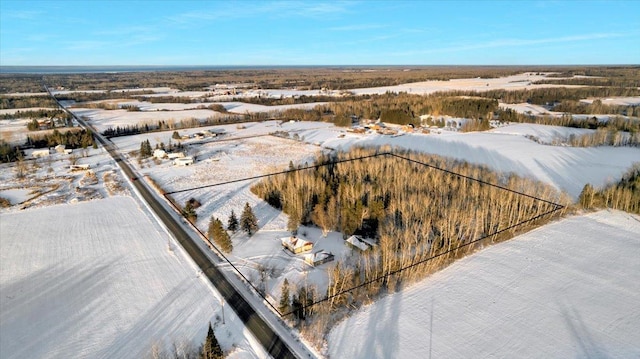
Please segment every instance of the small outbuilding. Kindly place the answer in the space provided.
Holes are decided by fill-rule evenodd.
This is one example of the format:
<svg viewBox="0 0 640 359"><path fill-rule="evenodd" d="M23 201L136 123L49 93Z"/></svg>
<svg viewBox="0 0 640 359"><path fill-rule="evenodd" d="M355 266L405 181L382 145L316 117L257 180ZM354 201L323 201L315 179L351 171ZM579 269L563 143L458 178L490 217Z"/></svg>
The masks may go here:
<svg viewBox="0 0 640 359"><path fill-rule="evenodd" d="M180 158L176 158L174 161L174 165L179 166L188 166L193 164L194 162L194 161L193 157L184 157Z"/></svg>
<svg viewBox="0 0 640 359"><path fill-rule="evenodd" d="M331 253L329 252L325 252L324 250L320 250L313 253L306 254L304 257L305 263L306 263L314 267L334 260L335 256Z"/></svg>

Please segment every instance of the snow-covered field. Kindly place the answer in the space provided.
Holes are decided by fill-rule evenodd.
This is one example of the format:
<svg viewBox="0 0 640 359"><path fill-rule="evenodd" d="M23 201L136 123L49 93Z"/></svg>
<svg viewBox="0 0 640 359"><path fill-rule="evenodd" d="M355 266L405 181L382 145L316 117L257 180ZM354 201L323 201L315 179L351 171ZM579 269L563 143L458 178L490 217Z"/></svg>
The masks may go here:
<svg viewBox="0 0 640 359"><path fill-rule="evenodd" d="M242 322L227 308L225 312L225 326L221 325L221 306L217 296L181 250L158 225L153 222L132 197L112 197L105 199L69 205L52 206L11 213L0 214L0 304L0 358L96 358L140 358L149 356L154 345L161 347L175 343L179 349L191 345L197 347L203 342L209 320L217 325L216 334L224 350L233 352L232 357L263 357L260 347L254 349L244 336Z"/></svg>
<svg viewBox="0 0 640 359"><path fill-rule="evenodd" d="M208 320L217 323L222 311L216 293L137 199L128 196L127 184L114 193L106 188L107 177L120 175L114 162L99 148L78 161L91 166L99 181L89 183L84 172L69 172L69 158L62 154L30 162L28 179L15 182L9 165L0 166L0 196L20 205L0 212L0 358L43 357L145 357L154 344L200 345L204 337ZM537 357L636 356L640 354L637 323L640 319L639 275L640 218L618 212L602 212L566 219L473 255L418 284L362 310L333 330L328 348L331 357L423 357L532 356ZM187 154L197 158L191 167L175 167L170 160L138 160L129 153L138 150L142 141L169 144L173 130L111 139L142 177L151 177L166 190L174 191L272 173L310 161L320 152L359 146L390 146L447 156L544 181L576 198L586 182L598 187L615 181L635 162L640 161L640 149L628 147L577 148L542 145L524 136L534 137L550 144L555 138L592 132L588 130L528 124L509 125L485 132L382 135L374 133L356 134L327 123L269 121L179 130L181 136L208 129L225 130L222 136L181 141ZM248 188L256 181L244 181L171 195L179 205L194 196L204 204L198 210L197 228L205 232L212 215L225 222L233 209L239 218L245 203L252 205L261 229L251 238L240 232L232 236L234 250L229 258L251 282L265 291L272 304L277 303L282 282L326 284L326 272L335 262L313 268L303 263L302 257L283 251L279 239L287 235L287 216L254 196ZM142 112L73 108L76 115L85 116L100 130L119 125L209 117L220 114L208 109L195 109L199 104L150 104L126 100L141 106ZM556 85L530 85L545 75L524 74L497 79L470 79L428 82L353 91L357 93L383 93L387 91L426 93L456 89L482 90L531 88ZM218 323L216 334L223 347L234 359L266 356L227 307L224 327ZM322 235L320 229L301 227L298 234L339 259L351 255L339 232ZM221 101L229 112L244 113L311 107L318 104L267 106ZM25 134L24 122L7 121L0 124L3 139L13 132ZM319 91L261 90L267 96L317 95ZM167 88L155 88L157 95L201 97L207 92L181 92ZM522 105L507 105L521 112L543 110ZM288 133L288 139L268 135L276 131Z"/></svg>
<svg viewBox="0 0 640 359"><path fill-rule="evenodd" d="M552 358L638 358L640 354L640 217L620 212L601 211L596 213L571 217L543 227L465 258L427 279L364 308L335 327L329 337L330 358Z"/></svg>

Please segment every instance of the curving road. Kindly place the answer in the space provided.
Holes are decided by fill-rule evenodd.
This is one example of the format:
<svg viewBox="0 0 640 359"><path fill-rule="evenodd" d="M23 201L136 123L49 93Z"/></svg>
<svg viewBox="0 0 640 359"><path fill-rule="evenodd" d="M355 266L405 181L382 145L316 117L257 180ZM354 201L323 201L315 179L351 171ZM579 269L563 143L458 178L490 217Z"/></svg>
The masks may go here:
<svg viewBox="0 0 640 359"><path fill-rule="evenodd" d="M127 176L132 179L132 183L157 216L164 224L210 281L217 289L226 301L233 309L245 325L273 358L295 358L295 356L286 344L258 314L245 298L239 293L216 266L210 260L197 244L192 237L158 200L144 184L136 180L137 176L121 155L115 149L112 143L106 139L90 125L62 106L45 85L45 89L61 108L85 128L91 130L95 137L113 158Z"/></svg>

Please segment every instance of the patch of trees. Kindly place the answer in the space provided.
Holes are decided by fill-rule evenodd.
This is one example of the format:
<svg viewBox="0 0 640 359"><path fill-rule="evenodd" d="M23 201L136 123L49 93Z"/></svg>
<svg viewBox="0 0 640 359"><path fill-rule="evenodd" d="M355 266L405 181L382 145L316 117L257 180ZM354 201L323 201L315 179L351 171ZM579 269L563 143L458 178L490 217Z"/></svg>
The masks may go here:
<svg viewBox="0 0 640 359"><path fill-rule="evenodd" d="M477 97L473 98L468 97L452 96L442 94L426 96L402 93L387 93L380 95L370 95L367 100L353 99L316 106L315 108L310 110L296 109L288 109L280 113L280 117L286 119L296 119L306 121L327 121L332 122L338 126L352 126L352 117L371 119L380 119L384 122L399 124L420 124L419 116L425 114L431 114L435 116L444 115L471 119L470 123L478 122L477 128L470 124L469 130L488 127L488 120L492 118L494 112L498 110L498 102L495 100Z"/></svg>
<svg viewBox="0 0 640 359"><path fill-rule="evenodd" d="M570 113L575 114L609 114L633 117L640 117L640 106L605 105L604 105L600 99L596 99L592 103L588 103L572 100L564 100L554 106L553 107L553 111Z"/></svg>
<svg viewBox="0 0 640 359"><path fill-rule="evenodd" d="M455 95L481 97L494 99L498 99L502 102L507 103L521 103L526 102L539 105L555 104L565 100L569 100L578 101L582 99L594 97L634 96L640 95L640 89L636 88L616 87L586 87L576 88L554 87L552 88L543 88L516 90L506 90L502 89L485 91L459 91L445 92L450 96Z"/></svg>
<svg viewBox="0 0 640 359"><path fill-rule="evenodd" d="M588 209L601 208L605 207L617 209L631 213L640 214L640 163L635 163L622 177L619 182L606 186L601 189L596 189L590 184L585 185L579 197L579 203L583 208Z"/></svg>
<svg viewBox="0 0 640 359"><path fill-rule="evenodd" d="M297 224L316 225L325 231L334 230L341 231L345 237L356 234L378 239L380 248L375 257L356 265L359 276L340 275L339 278L355 278L354 286L369 279L394 272L424 258L474 239L489 235L521 221L549 211L553 206L537 200L429 168L392 156L385 156L336 164L335 161L372 155L374 150L358 149L350 153L342 153L336 156L323 156L316 161L314 169L297 171L269 178L252 187L252 191L269 203L280 208L290 216L299 220ZM501 177L485 168L439 157L405 152L400 153L415 160L517 190L526 190L542 197L558 199L559 194L549 186L513 175ZM413 270L392 278L386 278L382 286L392 289L405 279L423 277ZM330 292L345 285L331 283ZM346 298L331 300L332 305Z"/></svg>
<svg viewBox="0 0 640 359"><path fill-rule="evenodd" d="M42 81L42 76L37 74L28 74L22 73L20 74L0 73L0 93L38 93L43 92Z"/></svg>
<svg viewBox="0 0 640 359"><path fill-rule="evenodd" d="M511 109L500 108L495 113L496 117L505 122L535 123L537 124L561 126L566 127L591 129L608 128L631 133L632 134L640 132L640 120L631 118L627 118L616 116L605 121L601 121L595 116L584 119L576 118L570 114L565 114L559 117L550 115L536 116L519 113Z"/></svg>
<svg viewBox="0 0 640 359"><path fill-rule="evenodd" d="M148 139L143 141L142 141L140 145L139 155L140 159L150 158L153 154L153 150L149 140Z"/></svg>
<svg viewBox="0 0 640 359"><path fill-rule="evenodd" d="M0 119L13 119L28 118L32 119L47 118L59 118L70 119L70 115L64 111L57 109L41 109L37 110L32 110L20 111L20 110L10 113L0 114Z"/></svg>
<svg viewBox="0 0 640 359"><path fill-rule="evenodd" d="M181 103L185 104L202 102L202 99L189 97L185 96L142 96L137 98L141 101L144 101L152 103Z"/></svg>
<svg viewBox="0 0 640 359"><path fill-rule="evenodd" d="M20 150L18 146L12 146L3 140L0 140L0 162L3 163L14 162L20 159L24 156L23 152Z"/></svg>
<svg viewBox="0 0 640 359"><path fill-rule="evenodd" d="M194 223L197 219L197 214L195 210L201 206L201 203L194 198L191 198L185 202L185 205L182 210L182 214L186 219L192 223Z"/></svg>
<svg viewBox="0 0 640 359"><path fill-rule="evenodd" d="M110 127L101 133L106 137L114 137L134 135L144 133L154 132L211 126L246 122L266 119L269 116L266 114L253 114L249 115L237 115L213 116L203 119L190 118L178 121L172 120L161 120L156 123L150 122L139 124L122 126Z"/></svg>
<svg viewBox="0 0 640 359"><path fill-rule="evenodd" d="M68 148L72 149L92 147L97 148L97 144L95 143L93 135L91 132L84 129L71 129L64 131L59 131L55 129L50 133L28 135L26 145L38 148L53 147L57 145L64 145Z"/></svg>
<svg viewBox="0 0 640 359"><path fill-rule="evenodd" d="M57 108L58 106L56 102L48 95L44 95L40 96L0 96L0 109L12 109L23 108L40 107Z"/></svg>
<svg viewBox="0 0 640 359"><path fill-rule="evenodd" d="M362 95L357 97L353 95L335 97L337 96L317 95L312 96L300 95L302 96L274 98L276 97L236 97L232 99L232 101L255 104L263 105L267 106L286 105L301 104L319 102L340 102L359 99L358 100L368 99L371 95Z"/></svg>
<svg viewBox="0 0 640 359"><path fill-rule="evenodd" d="M303 325L321 325L329 323L320 316L310 322L309 318L324 313L335 313L337 309L359 304L383 293L392 292L400 286L418 280L474 250L472 245L451 252L447 252L485 236L481 246L512 237L517 232L533 227L534 222L515 228L511 227L556 209L555 205L449 173L424 166L413 161L424 163L518 191L529 193L549 200L559 200L563 196L550 186L514 175L500 175L484 167L441 157L401 151L395 153L412 160L387 155L339 163L335 162L374 155L375 149L356 149L351 152L319 156L312 168L269 177L252 187L252 191L273 206L282 210L295 220L295 225L315 225L324 231L341 231L345 238L355 233L376 240L379 247L338 265L330 273L330 280L326 294L313 287L295 289L298 311L292 309ZM309 307L304 304L324 298L325 302ZM415 265L440 254L439 258L421 265ZM314 327L313 332L327 329ZM358 288L346 293L342 292L352 288Z"/></svg>
<svg viewBox="0 0 640 359"><path fill-rule="evenodd" d="M109 91L87 92L73 92L67 93L55 94L56 99L60 101L74 101L77 103L83 102L94 101L118 99L137 99L139 96L148 94L153 93L153 91L147 90L142 90L140 91Z"/></svg>
<svg viewBox="0 0 640 359"><path fill-rule="evenodd" d="M224 228L222 222L217 218L212 217L210 221L208 229L207 234L209 240L213 241L220 250L225 253L231 253L233 247L230 236Z"/></svg>
<svg viewBox="0 0 640 359"><path fill-rule="evenodd" d="M588 133L580 135L571 134L565 139L561 139L560 143L565 143L571 146L576 147L612 146L640 146L640 132L634 130L629 133L625 133L617 130L615 126L599 127L592 133Z"/></svg>

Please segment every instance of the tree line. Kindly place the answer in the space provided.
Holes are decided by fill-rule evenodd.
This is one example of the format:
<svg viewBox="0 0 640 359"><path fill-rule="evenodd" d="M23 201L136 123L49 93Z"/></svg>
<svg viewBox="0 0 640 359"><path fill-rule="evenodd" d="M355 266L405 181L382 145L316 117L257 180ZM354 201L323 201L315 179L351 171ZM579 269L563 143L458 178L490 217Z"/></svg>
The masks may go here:
<svg viewBox="0 0 640 359"><path fill-rule="evenodd" d="M36 110L27 110L23 111L19 110L11 113L0 114L0 119L6 120L11 119L21 119L27 118L31 119L50 118L59 118L70 119L70 115L64 111L57 109L40 109Z"/></svg>
<svg viewBox="0 0 640 359"><path fill-rule="evenodd" d="M600 189L596 189L590 184L586 184L581 192L578 202L584 209L591 209L607 207L617 209L631 213L640 214L640 163L635 163L622 177L618 182L606 186Z"/></svg>
<svg viewBox="0 0 640 359"><path fill-rule="evenodd" d="M59 131L55 129L50 133L28 135L27 138L26 145L35 147L36 148L53 147L59 145L65 145L66 147L71 149L92 147L97 148L92 132L84 129L70 129L66 131Z"/></svg>
<svg viewBox="0 0 640 359"><path fill-rule="evenodd" d="M35 107L56 108L58 107L56 102L48 95L38 95L34 96L0 96L0 109L7 109L30 108Z"/></svg>

